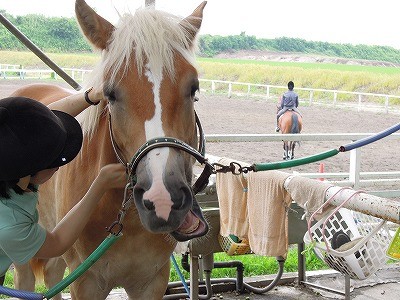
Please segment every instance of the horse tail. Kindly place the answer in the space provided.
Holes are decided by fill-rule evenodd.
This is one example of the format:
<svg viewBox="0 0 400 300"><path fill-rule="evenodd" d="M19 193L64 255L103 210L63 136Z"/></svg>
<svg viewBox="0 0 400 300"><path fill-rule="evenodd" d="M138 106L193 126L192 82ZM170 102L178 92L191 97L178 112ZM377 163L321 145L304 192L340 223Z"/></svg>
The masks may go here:
<svg viewBox="0 0 400 300"><path fill-rule="evenodd" d="M292 116L292 125L290 134L291 133L300 133L300 129L299 124L298 115L295 113L293 113Z"/></svg>
<svg viewBox="0 0 400 300"><path fill-rule="evenodd" d="M296 113L292 113L292 122L291 133L295 133L296 134L300 133L300 125L299 121L298 116ZM295 141L294 144L296 144L300 147L301 146L300 141Z"/></svg>
<svg viewBox="0 0 400 300"><path fill-rule="evenodd" d="M46 263L46 262L48 260L32 258L30 262L31 269L35 277L36 283L43 283L44 281L44 271Z"/></svg>

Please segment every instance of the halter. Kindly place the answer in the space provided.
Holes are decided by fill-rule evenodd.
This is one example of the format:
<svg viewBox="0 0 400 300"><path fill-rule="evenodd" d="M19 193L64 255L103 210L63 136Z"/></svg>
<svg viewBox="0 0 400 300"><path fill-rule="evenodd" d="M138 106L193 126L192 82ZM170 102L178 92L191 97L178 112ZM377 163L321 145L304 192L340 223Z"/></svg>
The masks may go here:
<svg viewBox="0 0 400 300"><path fill-rule="evenodd" d="M182 150L191 155L201 164L204 165L203 171L192 187L193 193L196 194L202 190L207 186L209 176L213 173L214 167L209 163L205 157L205 135L200 121L196 112L195 113L195 119L199 134L199 146L198 150L178 139L171 137L161 137L150 139L140 147L132 158L130 163L125 159L121 149L116 142L114 138L111 121L111 116L109 113L109 129L112 146L118 161L125 166L128 175L131 182L136 182L136 169L141 159L148 153L155 148L168 147Z"/></svg>

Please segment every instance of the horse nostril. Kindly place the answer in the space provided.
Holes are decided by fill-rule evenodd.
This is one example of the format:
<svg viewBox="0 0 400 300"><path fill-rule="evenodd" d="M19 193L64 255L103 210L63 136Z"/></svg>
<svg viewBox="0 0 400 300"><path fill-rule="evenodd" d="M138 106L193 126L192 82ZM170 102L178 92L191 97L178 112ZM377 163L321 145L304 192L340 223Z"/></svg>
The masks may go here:
<svg viewBox="0 0 400 300"><path fill-rule="evenodd" d="M185 209L190 202L191 204L193 199L191 191L188 187L184 187L179 190L180 192L178 199L180 199L180 201L174 203L172 207L174 210L178 210Z"/></svg>
<svg viewBox="0 0 400 300"><path fill-rule="evenodd" d="M154 203L148 200L143 200L143 203L146 208L151 211L155 209Z"/></svg>

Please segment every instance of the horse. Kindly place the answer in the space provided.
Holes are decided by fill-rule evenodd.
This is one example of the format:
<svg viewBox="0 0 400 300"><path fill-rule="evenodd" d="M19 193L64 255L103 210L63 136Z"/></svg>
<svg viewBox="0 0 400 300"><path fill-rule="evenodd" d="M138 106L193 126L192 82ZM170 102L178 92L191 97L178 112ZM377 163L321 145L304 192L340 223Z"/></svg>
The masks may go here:
<svg viewBox="0 0 400 300"><path fill-rule="evenodd" d="M131 172L130 161L126 158L137 157L132 191L133 205L127 210L123 223L123 236L96 263L70 286L72 299L105 299L114 287L123 287L130 299L162 299L168 285L170 266L170 257L178 241L186 241L207 234L208 226L195 199L192 184L195 157L179 148L169 144L156 145L158 140L173 140L177 144L195 148L200 144L194 106L199 85L198 74L195 65L196 36L201 26L205 1L198 6L188 18L182 18L151 8L138 9L134 14L122 15L116 27L99 15L83 0L76 0L75 7L76 17L85 37L101 54L100 61L91 74L85 86L103 89L107 103L89 107L77 117L84 132L84 140L80 154L70 163L57 171L53 178L39 187L39 207L40 223L47 229L54 228L57 223L84 195L103 165L122 162ZM100 201L88 224L74 245L61 257L48 260L32 260L30 264L16 266L15 284L18 289L33 290L35 283L33 270L42 267L47 288L53 286L62 279L66 266L71 270L76 269L108 235L106 228L118 218L125 190L114 190L107 193ZM23 96L32 98L47 104L69 95L73 92L54 85L34 84L25 86L14 92L12 96ZM135 157L142 145L155 144Z"/></svg>
<svg viewBox="0 0 400 300"><path fill-rule="evenodd" d="M284 114L280 116L278 123L280 130L282 134L297 134L301 132L302 128L302 116L295 111L288 109ZM285 141L284 139L283 144L284 153L283 156L283 160L290 160L294 159L294 152L296 144L299 141Z"/></svg>

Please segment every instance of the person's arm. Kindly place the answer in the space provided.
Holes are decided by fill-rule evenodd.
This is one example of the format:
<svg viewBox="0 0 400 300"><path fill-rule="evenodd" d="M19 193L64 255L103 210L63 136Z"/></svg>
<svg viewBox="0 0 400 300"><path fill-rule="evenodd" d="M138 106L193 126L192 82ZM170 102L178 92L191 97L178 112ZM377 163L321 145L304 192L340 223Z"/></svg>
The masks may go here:
<svg viewBox="0 0 400 300"><path fill-rule="evenodd" d="M298 95L296 95L295 103L296 109L298 107L299 103L298 99Z"/></svg>
<svg viewBox="0 0 400 300"><path fill-rule="evenodd" d="M46 238L44 243L35 256L35 258L49 258L59 256L61 255L73 245L86 225L92 213L105 192L114 188L124 188L127 182L126 179L126 171L124 166L120 164L111 164L102 168L99 174L94 181L85 195L64 217L51 232L47 232Z"/></svg>
<svg viewBox="0 0 400 300"><path fill-rule="evenodd" d="M66 97L59 100L48 105L48 108L52 110L56 110L64 112L69 114L75 117L85 109L92 105L85 100L84 92L80 92ZM102 90L98 91L92 88L88 93L89 100L96 104L99 101L105 100Z"/></svg>

